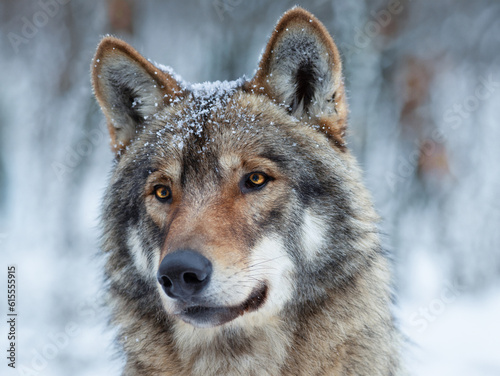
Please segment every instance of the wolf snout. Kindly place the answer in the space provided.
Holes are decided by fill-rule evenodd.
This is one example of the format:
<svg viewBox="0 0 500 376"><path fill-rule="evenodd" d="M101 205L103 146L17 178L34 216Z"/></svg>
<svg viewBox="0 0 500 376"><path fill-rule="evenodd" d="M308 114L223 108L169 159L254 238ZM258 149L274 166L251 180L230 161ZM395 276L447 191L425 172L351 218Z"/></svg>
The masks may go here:
<svg viewBox="0 0 500 376"><path fill-rule="evenodd" d="M190 250L179 250L165 256L160 265L157 275L158 281L167 295L172 298L187 301L198 294L208 285L212 272L212 264L208 259L196 251Z"/></svg>

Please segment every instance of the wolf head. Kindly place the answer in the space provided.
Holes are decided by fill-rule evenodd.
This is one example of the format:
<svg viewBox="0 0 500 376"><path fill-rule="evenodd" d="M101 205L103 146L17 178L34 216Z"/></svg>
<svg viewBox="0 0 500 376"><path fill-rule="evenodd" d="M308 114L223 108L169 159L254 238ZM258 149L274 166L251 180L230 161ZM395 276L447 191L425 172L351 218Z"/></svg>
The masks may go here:
<svg viewBox="0 0 500 376"><path fill-rule="evenodd" d="M108 256L107 269L111 289L127 309L140 317L162 317L170 323L187 323L197 327L257 325L286 317L305 317L321 309L332 295L354 289L370 289L369 283L362 287L351 282L375 260L378 248L374 213L368 196L361 184L358 168L345 145L344 134L347 117L347 105L338 50L325 28L314 16L298 7L284 14L274 30L252 80L193 85L185 83L168 68L148 61L123 41L110 37L102 39L92 65L92 80L96 97L106 117L116 162L104 202L104 249Z"/></svg>

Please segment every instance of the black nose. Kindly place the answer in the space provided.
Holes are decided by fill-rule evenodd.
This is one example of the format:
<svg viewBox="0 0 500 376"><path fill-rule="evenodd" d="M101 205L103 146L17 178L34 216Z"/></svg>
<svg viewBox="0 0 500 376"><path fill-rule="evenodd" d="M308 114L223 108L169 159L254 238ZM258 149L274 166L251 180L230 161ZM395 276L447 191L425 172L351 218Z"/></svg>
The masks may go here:
<svg viewBox="0 0 500 376"><path fill-rule="evenodd" d="M199 293L207 286L211 276L212 270L212 265L209 260L199 253L191 250L179 250L165 256L160 265L157 276L159 282L168 296L175 299L187 300Z"/></svg>

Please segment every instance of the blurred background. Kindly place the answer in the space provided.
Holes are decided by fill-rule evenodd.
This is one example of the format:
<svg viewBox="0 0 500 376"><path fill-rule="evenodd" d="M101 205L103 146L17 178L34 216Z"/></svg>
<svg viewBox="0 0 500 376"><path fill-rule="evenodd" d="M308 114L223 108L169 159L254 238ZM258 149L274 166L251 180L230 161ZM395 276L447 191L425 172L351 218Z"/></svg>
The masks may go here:
<svg viewBox="0 0 500 376"><path fill-rule="evenodd" d="M384 246L393 253L398 322L409 339L405 355L412 374L421 376L444 375L500 376L500 132L500 2L492 1L444 0L440 1L376 0L257 1L229 0L188 1L89 0L0 0L0 278L1 314L7 311L6 286L8 265L18 265L18 369L10 370L4 355L0 365L1 375L118 375L122 361L113 357L112 332L106 330L106 310L100 306L101 267L98 256L100 203L112 163L104 119L90 90L89 65L100 38L109 33L123 38L149 59L171 66L188 82L236 79L244 74L251 78L271 30L282 13L297 3L315 14L330 30L342 54L350 107L349 145L365 171L365 181L373 195L376 208L382 217L381 228ZM8 329L4 313L0 325L0 347L5 355Z"/></svg>

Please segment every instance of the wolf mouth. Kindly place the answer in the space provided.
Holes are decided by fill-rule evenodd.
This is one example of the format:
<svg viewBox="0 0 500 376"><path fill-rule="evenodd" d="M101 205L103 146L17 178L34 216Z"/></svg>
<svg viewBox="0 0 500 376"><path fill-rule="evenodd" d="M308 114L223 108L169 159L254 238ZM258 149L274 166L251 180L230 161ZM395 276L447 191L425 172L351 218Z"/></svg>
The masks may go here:
<svg viewBox="0 0 500 376"><path fill-rule="evenodd" d="M236 306L230 306L226 307L222 306L217 306L213 307L207 306L191 306L182 310L178 315L182 320L195 326L200 327L211 327L221 325L231 321L240 316L248 312L252 312L258 310L264 303L267 297L268 288L266 284L264 284L252 291L248 299L241 304Z"/></svg>

